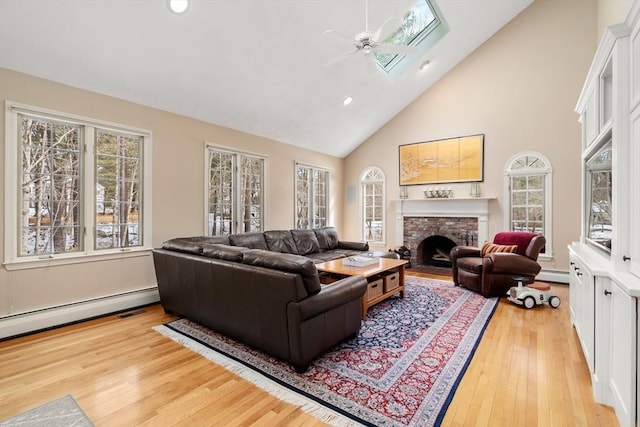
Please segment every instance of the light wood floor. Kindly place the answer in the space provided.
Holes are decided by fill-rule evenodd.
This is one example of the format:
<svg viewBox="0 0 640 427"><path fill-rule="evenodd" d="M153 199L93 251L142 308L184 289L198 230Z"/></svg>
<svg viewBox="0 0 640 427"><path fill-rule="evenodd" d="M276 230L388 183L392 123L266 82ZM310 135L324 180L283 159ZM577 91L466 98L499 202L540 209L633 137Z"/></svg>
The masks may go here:
<svg viewBox="0 0 640 427"><path fill-rule="evenodd" d="M112 316L0 343L0 420L70 393L97 426L216 426L239 425L272 426L319 426L323 424L295 407L282 402L245 381L155 332L151 327L174 319L157 306L144 307L146 313L124 318ZM538 307L527 311L502 299L442 422L444 426L618 426L612 408L594 404L587 367L569 318L567 285L555 285L554 290L562 300L561 308ZM424 277L439 277L423 274L414 274Z"/></svg>

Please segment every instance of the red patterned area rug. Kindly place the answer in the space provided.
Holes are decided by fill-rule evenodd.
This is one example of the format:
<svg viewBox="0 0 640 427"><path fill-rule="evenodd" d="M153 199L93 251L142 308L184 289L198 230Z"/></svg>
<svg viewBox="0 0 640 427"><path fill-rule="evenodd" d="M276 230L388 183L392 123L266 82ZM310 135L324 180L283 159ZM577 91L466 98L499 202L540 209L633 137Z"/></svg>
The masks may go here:
<svg viewBox="0 0 640 427"><path fill-rule="evenodd" d="M335 425L412 426L439 426L447 408L497 305L497 298L487 299L463 288L455 287L452 283L408 276L406 280L406 298L393 297L371 308L357 338L344 342L316 360L305 373L299 374L289 365L185 319L181 319L155 328L159 332L234 372L280 398L299 407L327 423Z"/></svg>

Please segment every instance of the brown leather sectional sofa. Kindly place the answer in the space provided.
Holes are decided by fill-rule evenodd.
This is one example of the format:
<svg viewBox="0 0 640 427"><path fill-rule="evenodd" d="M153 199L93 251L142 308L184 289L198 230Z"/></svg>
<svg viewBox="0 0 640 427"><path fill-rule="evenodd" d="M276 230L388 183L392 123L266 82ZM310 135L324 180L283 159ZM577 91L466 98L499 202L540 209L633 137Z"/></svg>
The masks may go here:
<svg viewBox="0 0 640 427"><path fill-rule="evenodd" d="M299 371L304 371L312 360L346 338L357 334L361 325L361 299L367 288L367 280L360 276L352 276L327 285L320 283L315 263L357 254L368 250L368 244L359 242L341 242L333 226L310 230L284 230L239 234L221 237L204 236L172 239L153 251L153 256L161 302L166 311L178 314L260 350L289 362Z"/></svg>

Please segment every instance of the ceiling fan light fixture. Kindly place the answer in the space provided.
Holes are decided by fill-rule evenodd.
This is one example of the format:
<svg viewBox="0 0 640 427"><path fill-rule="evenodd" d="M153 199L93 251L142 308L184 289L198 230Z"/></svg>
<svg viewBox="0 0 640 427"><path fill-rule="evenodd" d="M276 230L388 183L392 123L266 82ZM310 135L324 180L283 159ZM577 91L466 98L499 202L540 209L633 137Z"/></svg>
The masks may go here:
<svg viewBox="0 0 640 427"><path fill-rule="evenodd" d="M343 106L347 106L351 104L353 101L353 97L349 96L348 96L343 99Z"/></svg>
<svg viewBox="0 0 640 427"><path fill-rule="evenodd" d="M167 0L167 5L169 9L173 12L177 14L181 14L185 12L188 7L189 3L189 0Z"/></svg>

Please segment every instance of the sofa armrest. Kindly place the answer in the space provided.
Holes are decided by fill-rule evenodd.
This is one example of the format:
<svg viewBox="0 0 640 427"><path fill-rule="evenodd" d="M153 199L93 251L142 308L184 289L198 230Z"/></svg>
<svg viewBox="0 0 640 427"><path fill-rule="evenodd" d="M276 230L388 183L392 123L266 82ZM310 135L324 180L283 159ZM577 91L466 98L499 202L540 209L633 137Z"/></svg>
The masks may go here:
<svg viewBox="0 0 640 427"><path fill-rule="evenodd" d="M364 251L368 251L369 247L368 242L359 242L343 241L339 241L338 244L338 249L353 250Z"/></svg>
<svg viewBox="0 0 640 427"><path fill-rule="evenodd" d="M477 247L467 246L456 246L451 249L450 253L450 257L453 263L457 258L474 257L481 257L481 249Z"/></svg>
<svg viewBox="0 0 640 427"><path fill-rule="evenodd" d="M530 276L535 276L541 271L541 266L535 261L525 256L514 253L493 253L483 257L483 270L484 274L511 274L515 276L519 275Z"/></svg>
<svg viewBox="0 0 640 427"><path fill-rule="evenodd" d="M355 275L340 280L327 285L322 286L322 290L318 293L295 303L291 303L288 305L295 304L298 306L299 318L302 321L315 317L334 308L345 304L352 300L362 298L367 288L367 281L363 276ZM289 311L293 308L289 306Z"/></svg>

